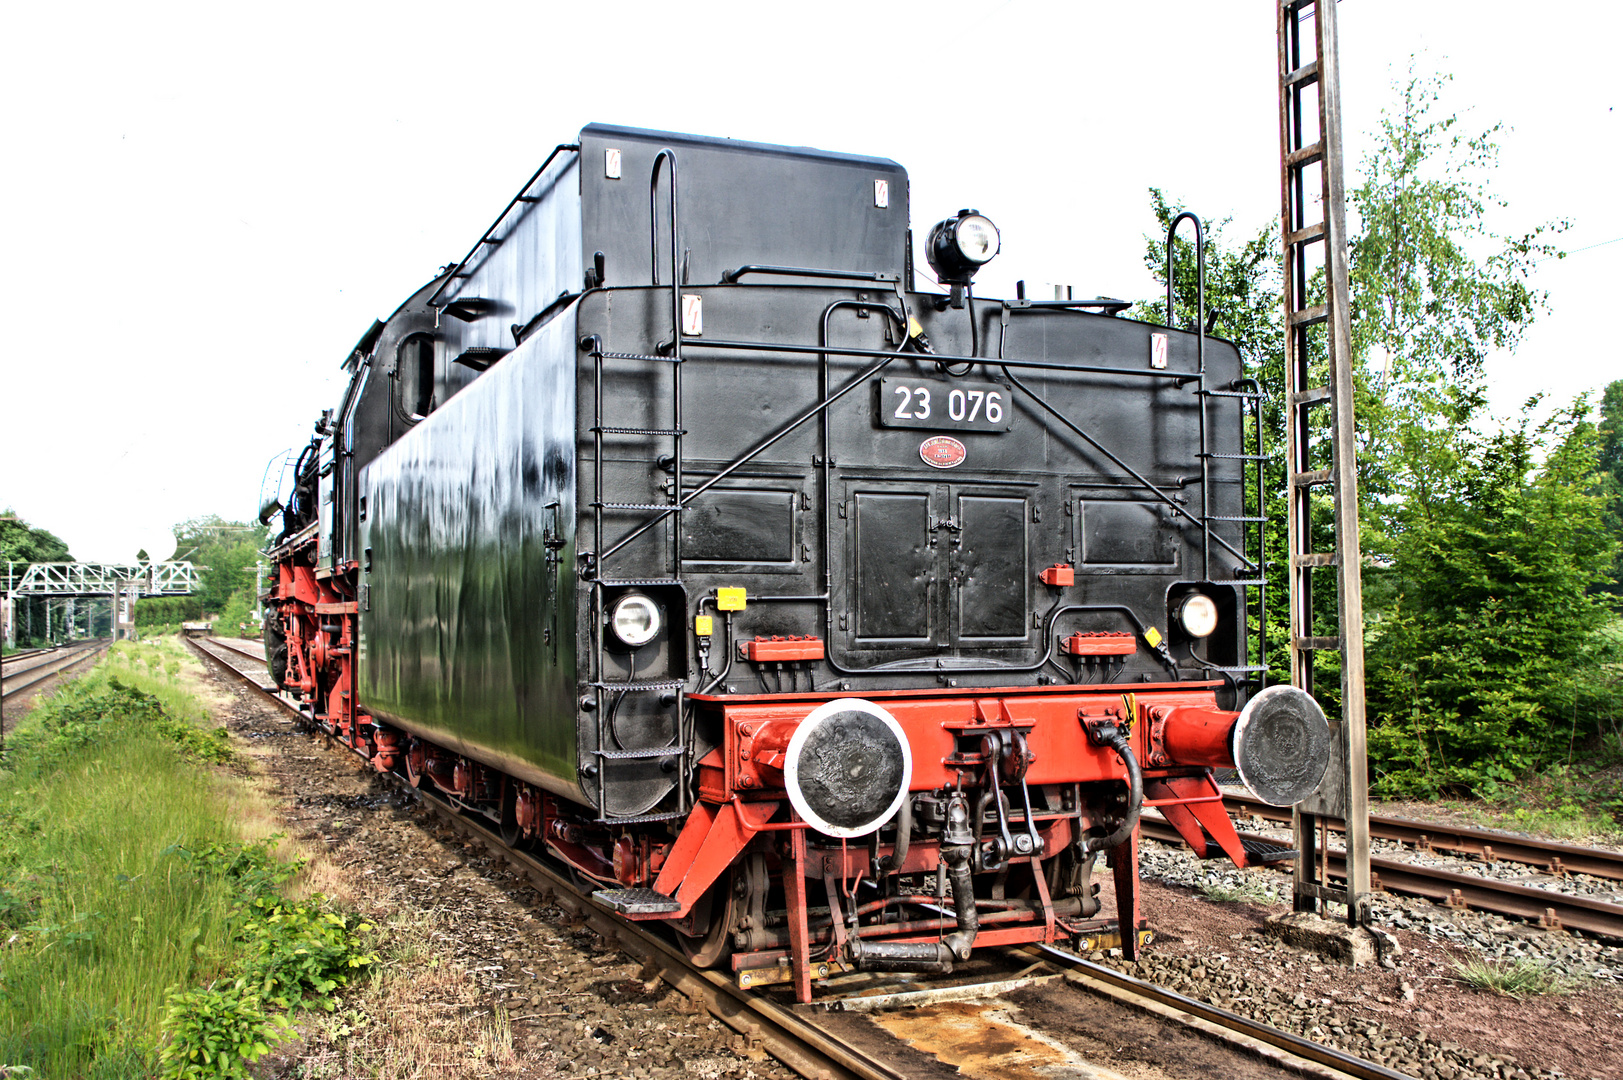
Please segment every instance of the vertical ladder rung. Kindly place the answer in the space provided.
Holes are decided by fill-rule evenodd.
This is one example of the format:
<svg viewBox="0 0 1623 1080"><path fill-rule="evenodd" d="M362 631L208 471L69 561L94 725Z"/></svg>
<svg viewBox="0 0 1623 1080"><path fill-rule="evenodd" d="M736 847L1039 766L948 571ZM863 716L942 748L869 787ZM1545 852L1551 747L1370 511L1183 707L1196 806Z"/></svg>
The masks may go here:
<svg viewBox="0 0 1623 1080"><path fill-rule="evenodd" d="M1290 323L1292 327L1304 327L1318 324L1327 321L1327 305L1320 304L1311 306L1294 312L1290 315Z"/></svg>
<svg viewBox="0 0 1623 1080"><path fill-rule="evenodd" d="M1333 483L1333 475L1330 469L1298 472L1291 477L1291 484L1300 487L1304 487L1329 484Z"/></svg>
<svg viewBox="0 0 1623 1080"><path fill-rule="evenodd" d="M1293 639L1293 646L1299 650L1314 651L1339 651L1341 647L1341 637L1298 637Z"/></svg>
<svg viewBox="0 0 1623 1080"><path fill-rule="evenodd" d="M1292 405L1299 407L1310 406L1327 402L1331 399L1331 389L1327 386L1322 386L1313 389L1292 393Z"/></svg>
<svg viewBox="0 0 1623 1080"><path fill-rule="evenodd" d="M1291 556L1292 566L1300 568L1329 567L1338 565L1338 556L1333 553L1298 553Z"/></svg>

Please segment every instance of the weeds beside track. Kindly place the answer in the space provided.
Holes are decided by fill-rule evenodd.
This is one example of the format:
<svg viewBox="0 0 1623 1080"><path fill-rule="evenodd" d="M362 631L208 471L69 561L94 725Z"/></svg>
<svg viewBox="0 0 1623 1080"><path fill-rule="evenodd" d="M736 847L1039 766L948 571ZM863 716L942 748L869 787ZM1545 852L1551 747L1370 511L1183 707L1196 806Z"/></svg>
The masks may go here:
<svg viewBox="0 0 1623 1080"><path fill-rule="evenodd" d="M194 857L197 853L270 852L263 836L245 836L241 821L247 785L227 771L208 767L232 759L222 729L213 729L206 709L177 679L186 657L174 645L119 645L104 663L34 711L12 737L0 775L0 1065L29 1065L37 1076L119 1078L154 1074L166 1034L187 1030L171 996L236 982L261 944L243 931L257 901L276 904L269 891L289 877L289 868L255 883L254 896L245 898L243 877ZM234 1075L220 1064L201 1075Z"/></svg>

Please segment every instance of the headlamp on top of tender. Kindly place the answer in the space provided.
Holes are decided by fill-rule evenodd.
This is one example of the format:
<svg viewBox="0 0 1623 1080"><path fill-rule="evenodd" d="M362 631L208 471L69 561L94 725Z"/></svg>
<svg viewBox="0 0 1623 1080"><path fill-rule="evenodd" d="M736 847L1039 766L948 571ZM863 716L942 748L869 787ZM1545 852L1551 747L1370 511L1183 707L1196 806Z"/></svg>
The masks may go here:
<svg viewBox="0 0 1623 1080"><path fill-rule="evenodd" d="M977 271L999 253L1000 247L1000 233L994 224L976 210L963 209L956 216L937 223L931 230L926 247L927 258L939 281L951 285L968 285Z"/></svg>
<svg viewBox="0 0 1623 1080"><path fill-rule="evenodd" d="M661 629L662 619L659 607L651 598L641 593L629 592L617 599L610 608L609 626L618 640L629 648L638 648L652 641Z"/></svg>

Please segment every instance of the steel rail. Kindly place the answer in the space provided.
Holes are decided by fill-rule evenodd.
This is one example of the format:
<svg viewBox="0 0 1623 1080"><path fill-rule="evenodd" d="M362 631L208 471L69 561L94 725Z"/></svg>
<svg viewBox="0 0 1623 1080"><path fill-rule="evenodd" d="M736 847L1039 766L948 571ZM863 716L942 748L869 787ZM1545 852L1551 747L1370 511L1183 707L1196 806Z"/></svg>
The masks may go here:
<svg viewBox="0 0 1623 1080"><path fill-rule="evenodd" d="M1423 822L1394 817L1371 815L1369 819L1372 837L1396 841L1425 850L1479 856L1490 861L1503 860L1543 867L1553 874L1582 873L1613 880L1623 880L1623 853L1447 824ZM1224 793L1225 806L1232 813L1246 813L1269 820L1290 823L1290 808L1274 807L1246 794ZM1344 823L1337 819L1327 819L1331 831L1344 832Z"/></svg>
<svg viewBox="0 0 1623 1080"><path fill-rule="evenodd" d="M569 878L532 855L506 846L496 833L394 774L379 774L405 791L421 798L420 803L461 834L525 873L546 900L583 922L612 945L643 963L648 973L657 975L747 1040L809 1080L903 1080L902 1075L807 1022L790 1009L733 984L722 972L692 967L681 951L646 928L623 921L577 888ZM218 669L239 681L265 700L303 718L297 707L201 644L201 639L187 639L187 645ZM348 746L319 731L328 747L343 749L348 760L357 760Z"/></svg>
<svg viewBox="0 0 1623 1080"><path fill-rule="evenodd" d="M0 693L0 700L9 700L15 696L98 655L109 646L104 641L76 648L60 657L55 657L23 669L19 673L3 676L3 689Z"/></svg>
<svg viewBox="0 0 1623 1080"><path fill-rule="evenodd" d="M106 644L105 639L94 639L75 642L65 645L23 651L6 656L0 662L0 672L4 672L8 677L13 677L65 656L80 652L84 649Z"/></svg>
<svg viewBox="0 0 1623 1080"><path fill-rule="evenodd" d="M248 648L235 645L224 639L211 637L207 639L217 646L264 666L267 662L262 645L259 652L255 652Z"/></svg>
<svg viewBox="0 0 1623 1080"><path fill-rule="evenodd" d="M1483 877L1377 857L1371 857L1372 888L1437 901L1456 908L1469 908L1531 920L1546 928L1576 930L1616 941L1623 941L1623 905ZM1144 835L1163 842L1182 843L1183 839L1173 826L1160 820L1142 819ZM1345 881L1345 862L1343 852L1328 851L1330 877ZM1241 841L1276 842L1268 838L1240 832Z"/></svg>
<svg viewBox="0 0 1623 1080"><path fill-rule="evenodd" d="M1366 1080L1413 1080L1411 1076L1294 1034L1241 1016L1226 1009L1186 996L1093 962L1053 946L1040 944L1026 948L1034 955L1039 955L1069 972L1068 980L1088 991L1112 997L1122 996L1148 1002L1174 1013L1181 1013L1249 1040L1262 1043L1336 1072Z"/></svg>
<svg viewBox="0 0 1623 1080"><path fill-rule="evenodd" d="M226 659L199 644L203 639L189 638L184 641L193 651L217 669L240 682L265 702L286 710L302 718L304 714L295 704L283 697L272 687L265 686L252 676L245 673L230 664Z"/></svg>

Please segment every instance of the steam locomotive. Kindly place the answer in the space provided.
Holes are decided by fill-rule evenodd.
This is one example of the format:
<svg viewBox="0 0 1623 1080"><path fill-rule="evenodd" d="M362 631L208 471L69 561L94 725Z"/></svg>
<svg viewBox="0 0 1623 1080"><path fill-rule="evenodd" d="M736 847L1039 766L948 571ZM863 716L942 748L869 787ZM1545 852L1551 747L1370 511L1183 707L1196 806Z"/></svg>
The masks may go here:
<svg viewBox="0 0 1623 1080"><path fill-rule="evenodd" d="M1289 687L1263 687L1260 396L1233 347L1204 333L1132 321L1119 300L975 296L973 278L1002 244L990 218L968 209L935 223L922 246L939 289L916 289L907 173L891 160L593 124L553 151L467 254L365 333L343 362L351 381L261 519L280 517L264 640L275 678L316 724L367 758L566 865L627 919L662 921L699 963L729 966L742 986L788 983L807 1002L814 982L845 970L949 971L978 945L1042 942L1141 948L1136 826L1141 807L1157 806L1200 852L1245 866L1295 853L1244 846L1223 811L1212 769L1230 768L1270 803L1293 804L1318 786L1329 754L1329 729L1313 699ZM1099 857L1114 877L1115 912L1101 910Z"/></svg>

